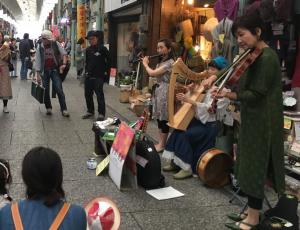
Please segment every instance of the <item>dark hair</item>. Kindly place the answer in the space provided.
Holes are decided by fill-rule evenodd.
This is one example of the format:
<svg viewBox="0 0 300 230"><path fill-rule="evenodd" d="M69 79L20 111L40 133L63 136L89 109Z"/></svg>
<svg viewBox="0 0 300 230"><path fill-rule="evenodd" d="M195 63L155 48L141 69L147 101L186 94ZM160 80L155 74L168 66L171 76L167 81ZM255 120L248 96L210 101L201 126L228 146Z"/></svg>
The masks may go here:
<svg viewBox="0 0 300 230"><path fill-rule="evenodd" d="M139 36L138 32L134 31L132 33L131 31L130 40L131 41L133 42L133 46L135 49L138 45Z"/></svg>
<svg viewBox="0 0 300 230"><path fill-rule="evenodd" d="M237 33L238 28L243 28L249 30L253 35L257 35L257 33L256 29L260 27L261 31L260 39L264 40L265 36L265 25L262 19L258 10L256 10L252 12L239 17L235 20L232 26L231 31L234 36L236 36L236 31Z"/></svg>
<svg viewBox="0 0 300 230"><path fill-rule="evenodd" d="M5 160L1 159L0 160L0 193L1 194L3 195L8 193L8 192L5 186L7 185L5 184L10 184L12 183L12 179L11 175L9 162Z"/></svg>
<svg viewBox="0 0 300 230"><path fill-rule="evenodd" d="M212 67L217 69L220 70L220 68L219 68L214 60L211 60L208 64L209 67Z"/></svg>
<svg viewBox="0 0 300 230"><path fill-rule="evenodd" d="M0 41L1 46L4 42L4 34L1 30L0 33L2 36L2 41Z"/></svg>
<svg viewBox="0 0 300 230"><path fill-rule="evenodd" d="M78 39L77 44L81 44L80 45L84 43L84 39L82 37Z"/></svg>
<svg viewBox="0 0 300 230"><path fill-rule="evenodd" d="M24 39L29 39L29 34L28 33L24 33L23 38Z"/></svg>
<svg viewBox="0 0 300 230"><path fill-rule="evenodd" d="M171 59L175 59L175 57L173 49L172 41L170 39L164 38L162 39L161 39L157 42L160 43L158 42L163 42L165 46L169 49L171 49L171 51L169 53L167 60ZM162 58L159 58L159 62L162 62Z"/></svg>
<svg viewBox="0 0 300 230"><path fill-rule="evenodd" d="M51 206L57 203L61 199L65 198L65 193L62 187L63 178L63 174L62 163L60 158L58 154L53 150L49 148L43 147L35 147L28 152L25 156L23 160L22 167L22 174L23 180L26 186L26 194L28 199L34 199L32 200L43 198L45 206Z"/></svg>

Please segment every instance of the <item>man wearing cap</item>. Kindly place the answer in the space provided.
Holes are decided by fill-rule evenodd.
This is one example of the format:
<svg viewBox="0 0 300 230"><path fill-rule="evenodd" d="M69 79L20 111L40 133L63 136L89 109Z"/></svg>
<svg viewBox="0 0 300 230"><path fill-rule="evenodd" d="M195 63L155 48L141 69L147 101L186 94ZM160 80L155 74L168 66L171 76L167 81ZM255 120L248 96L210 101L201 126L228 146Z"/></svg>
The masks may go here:
<svg viewBox="0 0 300 230"><path fill-rule="evenodd" d="M36 55L36 66L37 78L38 82L42 81L45 88L45 104L47 112L46 111L47 116L52 114L52 107L50 97L50 79L52 80L54 89L57 93L62 114L65 117L69 117L65 100L65 96L63 91L61 77L60 79L59 73L62 73L66 66L67 62L67 55L64 49L55 41L53 41L52 32L48 30L44 30L41 35L41 40L42 42L38 45Z"/></svg>
<svg viewBox="0 0 300 230"><path fill-rule="evenodd" d="M87 108L87 113L81 117L82 119L86 119L94 115L94 109L93 94L95 91L96 97L97 95L98 109L99 115L97 120L103 120L105 116L105 101L103 89L103 86L105 79L109 72L110 66L110 59L108 50L103 45L103 31L89 31L86 38L89 40L90 46L86 50L86 57L85 74L86 78L84 83L85 89L85 96Z"/></svg>

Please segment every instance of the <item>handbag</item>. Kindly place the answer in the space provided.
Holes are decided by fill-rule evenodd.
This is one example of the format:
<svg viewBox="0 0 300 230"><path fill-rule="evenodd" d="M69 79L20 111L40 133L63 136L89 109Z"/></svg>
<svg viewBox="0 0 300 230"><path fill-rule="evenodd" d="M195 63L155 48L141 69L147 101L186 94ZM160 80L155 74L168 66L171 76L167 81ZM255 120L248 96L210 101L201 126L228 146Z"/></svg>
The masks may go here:
<svg viewBox="0 0 300 230"><path fill-rule="evenodd" d="M31 90L31 95L41 104L45 103L44 102L45 90L45 88L40 85L36 82L32 81Z"/></svg>
<svg viewBox="0 0 300 230"><path fill-rule="evenodd" d="M66 66L62 73L59 74L60 78L61 78L62 82L64 81L69 71L70 67L70 62L68 62L67 61Z"/></svg>
<svg viewBox="0 0 300 230"><path fill-rule="evenodd" d="M9 72L10 72L14 71L14 67L12 63L10 62L8 62L8 64Z"/></svg>
<svg viewBox="0 0 300 230"><path fill-rule="evenodd" d="M32 69L33 67L33 63L31 59L29 59L26 63L27 70L28 69Z"/></svg>

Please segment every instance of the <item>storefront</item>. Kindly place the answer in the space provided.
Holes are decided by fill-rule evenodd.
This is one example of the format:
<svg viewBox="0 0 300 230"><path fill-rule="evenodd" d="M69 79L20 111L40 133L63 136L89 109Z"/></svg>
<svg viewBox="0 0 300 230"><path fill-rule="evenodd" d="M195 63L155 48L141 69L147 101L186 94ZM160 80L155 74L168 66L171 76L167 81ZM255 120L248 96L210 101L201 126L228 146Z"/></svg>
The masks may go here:
<svg viewBox="0 0 300 230"><path fill-rule="evenodd" d="M108 23L109 33L104 35L106 39L109 39L105 42L109 43L109 48L112 58L112 65L117 68L118 72L123 72L123 73L131 71L132 69L130 65L130 56L137 45L137 42L139 30L139 20L140 16L143 12L141 3L137 1L120 1L118 4L113 1L105 1L105 13L108 13L108 20L104 24L104 28L106 27L106 23Z"/></svg>

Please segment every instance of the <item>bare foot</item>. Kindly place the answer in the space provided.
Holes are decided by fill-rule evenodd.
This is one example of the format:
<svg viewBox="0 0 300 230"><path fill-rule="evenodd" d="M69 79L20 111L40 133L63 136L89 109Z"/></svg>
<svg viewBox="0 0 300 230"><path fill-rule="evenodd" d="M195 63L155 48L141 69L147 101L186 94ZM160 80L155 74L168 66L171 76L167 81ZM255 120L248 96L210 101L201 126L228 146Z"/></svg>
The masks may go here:
<svg viewBox="0 0 300 230"><path fill-rule="evenodd" d="M241 228L241 229L245 230L249 230L255 226L258 225L258 222L255 220L248 217L245 218L245 219L240 222L238 222L235 224Z"/></svg>

